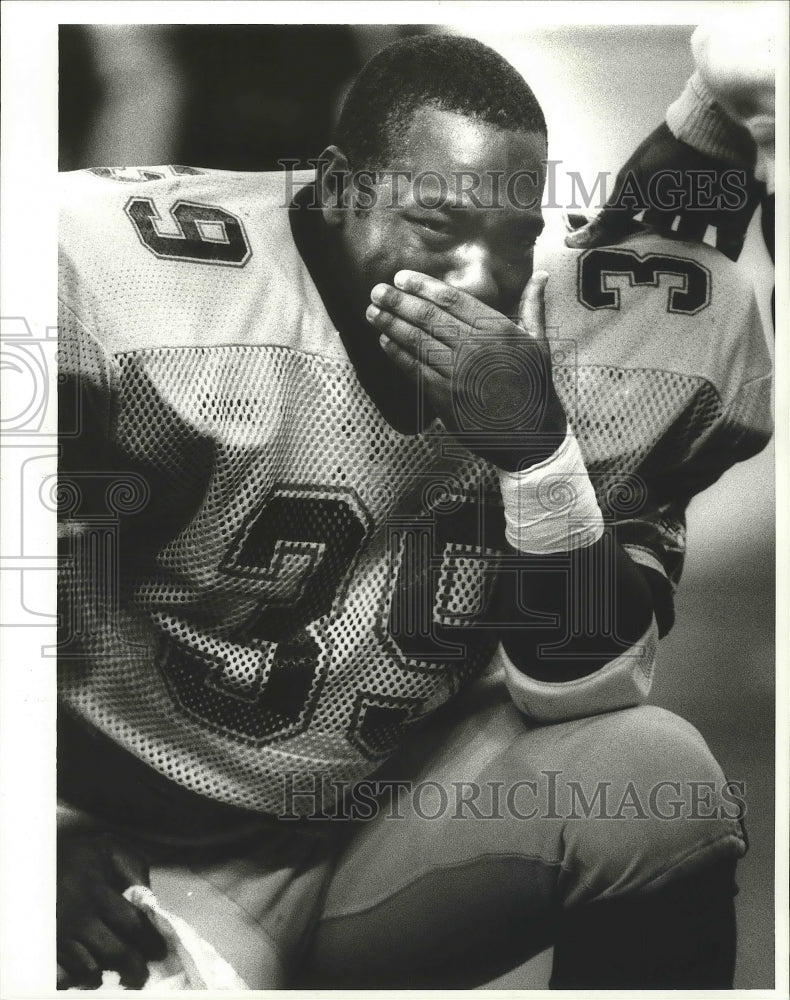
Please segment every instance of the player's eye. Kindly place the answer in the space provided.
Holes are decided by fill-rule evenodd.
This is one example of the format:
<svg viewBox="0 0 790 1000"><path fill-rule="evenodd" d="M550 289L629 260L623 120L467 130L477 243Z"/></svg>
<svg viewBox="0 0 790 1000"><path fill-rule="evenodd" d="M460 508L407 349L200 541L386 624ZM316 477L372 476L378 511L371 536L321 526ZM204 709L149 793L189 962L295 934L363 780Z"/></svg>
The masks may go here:
<svg viewBox="0 0 790 1000"><path fill-rule="evenodd" d="M522 260L533 255L543 227L542 223L515 226L499 234L500 250L503 256L515 261Z"/></svg>
<svg viewBox="0 0 790 1000"><path fill-rule="evenodd" d="M421 224L427 229L432 232L441 233L449 232L449 227L444 223L434 220L426 219L421 221Z"/></svg>
<svg viewBox="0 0 790 1000"><path fill-rule="evenodd" d="M451 238L454 234L453 226L446 219L436 216L411 216L409 219L410 223L417 228L435 238L442 238L446 239Z"/></svg>
<svg viewBox="0 0 790 1000"><path fill-rule="evenodd" d="M505 245L500 247L500 253L503 258L509 262L519 264L534 254L536 243L536 239L532 238L526 238L513 241Z"/></svg>

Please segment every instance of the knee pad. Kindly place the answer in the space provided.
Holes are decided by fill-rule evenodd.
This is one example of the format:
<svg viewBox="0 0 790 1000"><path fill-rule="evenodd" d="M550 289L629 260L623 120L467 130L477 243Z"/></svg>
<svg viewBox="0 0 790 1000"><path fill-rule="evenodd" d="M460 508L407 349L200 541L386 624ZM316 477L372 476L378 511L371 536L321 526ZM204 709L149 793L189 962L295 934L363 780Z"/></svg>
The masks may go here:
<svg viewBox="0 0 790 1000"><path fill-rule="evenodd" d="M745 808L741 786L728 782L699 732L689 723L668 711L650 705L584 720L575 733L565 735L567 768L556 777L558 810L564 816L563 839L564 846L562 886L565 904L660 888L719 859L740 857L746 850L742 821ZM563 733L554 736L563 743Z"/></svg>

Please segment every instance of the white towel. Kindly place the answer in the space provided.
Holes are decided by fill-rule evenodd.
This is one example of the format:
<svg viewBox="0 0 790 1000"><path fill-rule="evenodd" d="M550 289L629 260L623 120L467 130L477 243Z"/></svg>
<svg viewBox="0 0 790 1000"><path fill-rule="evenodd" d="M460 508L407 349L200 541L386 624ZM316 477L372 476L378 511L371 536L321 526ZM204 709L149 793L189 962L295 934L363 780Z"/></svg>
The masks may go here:
<svg viewBox="0 0 790 1000"><path fill-rule="evenodd" d="M137 885L128 888L123 894L125 898L144 912L168 944L168 954L162 961L149 962L149 976L142 990L155 989L159 991L182 990L249 990L247 984L222 957L181 918L166 911L159 904L155 895L148 887ZM104 972L101 988L114 991L120 988L120 976L114 972Z"/></svg>

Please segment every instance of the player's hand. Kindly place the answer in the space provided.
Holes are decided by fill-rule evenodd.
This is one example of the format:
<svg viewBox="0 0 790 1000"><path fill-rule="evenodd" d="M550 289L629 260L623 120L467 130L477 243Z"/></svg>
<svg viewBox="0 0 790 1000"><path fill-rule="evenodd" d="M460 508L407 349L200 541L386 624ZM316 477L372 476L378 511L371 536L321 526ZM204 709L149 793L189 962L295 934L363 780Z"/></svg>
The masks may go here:
<svg viewBox="0 0 790 1000"><path fill-rule="evenodd" d="M634 216L643 211L642 221L663 234L702 243L713 226L716 248L736 261L742 248L749 223L763 192L763 186L753 178L753 169L744 169L704 154L674 137L666 123L662 123L637 148L618 173L613 190L600 214L565 238L566 246L583 249L617 243L635 228ZM751 141L746 132L745 142Z"/></svg>
<svg viewBox="0 0 790 1000"><path fill-rule="evenodd" d="M455 437L473 452L510 471L542 460L555 452L566 429L565 414L551 379L551 356L545 334L544 290L548 275L543 271L532 276L526 290L521 326L466 293L426 274L404 270L395 275L395 285L381 284L374 286L366 317L379 333L382 347L389 359L421 388L432 407Z"/></svg>
<svg viewBox="0 0 790 1000"><path fill-rule="evenodd" d="M73 986L95 988L101 985L102 970L119 972L123 986L140 989L148 977L147 961L165 957L167 945L145 915L122 896L123 891L132 884L149 885L149 873L147 863L135 853L106 836L76 832L59 834L57 856L57 936L58 989Z"/></svg>

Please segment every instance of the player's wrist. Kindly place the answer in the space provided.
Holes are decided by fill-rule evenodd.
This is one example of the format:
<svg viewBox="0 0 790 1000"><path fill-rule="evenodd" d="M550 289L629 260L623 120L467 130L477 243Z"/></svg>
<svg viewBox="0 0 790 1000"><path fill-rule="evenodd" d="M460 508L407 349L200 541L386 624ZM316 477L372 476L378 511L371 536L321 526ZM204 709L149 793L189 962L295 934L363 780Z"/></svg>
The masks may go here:
<svg viewBox="0 0 790 1000"><path fill-rule="evenodd" d="M512 661L507 649L503 648L504 680L514 704L530 720L545 723L554 723L634 706L644 701L651 691L658 640L658 630L653 615L644 632L632 646L602 665L588 664L588 672L568 681L532 677L528 670Z"/></svg>
<svg viewBox="0 0 790 1000"><path fill-rule="evenodd" d="M560 444L551 455L516 472L500 467L498 471L504 507L507 541L519 551L536 554L547 554L591 546L603 535L603 517L578 444L572 431L568 429Z"/></svg>
<svg viewBox="0 0 790 1000"><path fill-rule="evenodd" d="M699 71L695 71L682 92L668 108L666 114L666 123L675 138L702 153L724 162L751 170L754 162L754 144L746 129L729 117Z"/></svg>
<svg viewBox="0 0 790 1000"><path fill-rule="evenodd" d="M568 432L567 417L556 392L552 391L547 401L539 427L506 433L496 448L489 448L485 457L503 471L510 473L518 473L549 460L560 448Z"/></svg>

